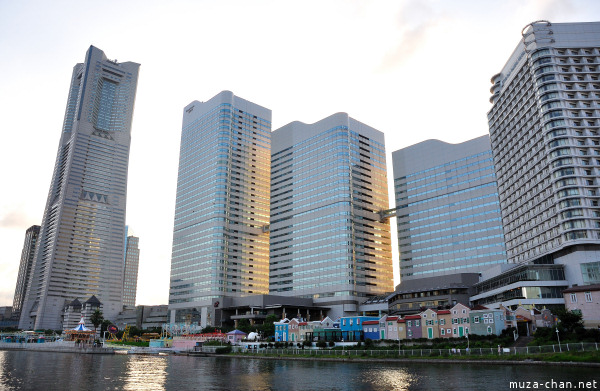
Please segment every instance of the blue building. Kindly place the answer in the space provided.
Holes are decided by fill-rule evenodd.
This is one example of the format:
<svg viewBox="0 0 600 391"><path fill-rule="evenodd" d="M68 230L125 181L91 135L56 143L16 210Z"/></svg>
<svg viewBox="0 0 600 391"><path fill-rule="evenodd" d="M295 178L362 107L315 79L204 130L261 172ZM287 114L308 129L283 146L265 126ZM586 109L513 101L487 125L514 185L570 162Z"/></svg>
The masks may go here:
<svg viewBox="0 0 600 391"><path fill-rule="evenodd" d="M363 324L363 331L364 339L379 340L380 338L379 331L380 327L380 323L379 320L371 320L369 321L364 321Z"/></svg>
<svg viewBox="0 0 600 391"><path fill-rule="evenodd" d="M368 321L379 321L379 317L369 316L354 316L350 317L342 317L340 320L340 328L342 332L342 335L345 341L360 341L364 340L363 322Z"/></svg>

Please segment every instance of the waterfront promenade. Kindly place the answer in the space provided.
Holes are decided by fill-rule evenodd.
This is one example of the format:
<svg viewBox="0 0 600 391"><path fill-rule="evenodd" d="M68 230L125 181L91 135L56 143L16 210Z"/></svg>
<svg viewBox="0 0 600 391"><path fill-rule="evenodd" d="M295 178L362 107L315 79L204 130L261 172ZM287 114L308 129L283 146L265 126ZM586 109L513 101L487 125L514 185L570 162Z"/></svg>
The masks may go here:
<svg viewBox="0 0 600 391"><path fill-rule="evenodd" d="M87 344L77 344L73 341L61 341L59 342L37 343L32 343L16 342L14 343L0 342L0 350L32 351L41 352L75 353L84 354L115 354L115 349L111 347L107 347L95 346Z"/></svg>

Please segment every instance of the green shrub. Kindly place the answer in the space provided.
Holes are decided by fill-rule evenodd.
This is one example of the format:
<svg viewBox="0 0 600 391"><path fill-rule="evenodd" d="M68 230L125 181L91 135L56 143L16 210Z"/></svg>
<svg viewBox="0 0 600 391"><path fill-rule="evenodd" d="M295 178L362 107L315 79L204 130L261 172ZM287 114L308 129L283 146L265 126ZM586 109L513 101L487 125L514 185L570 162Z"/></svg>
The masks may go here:
<svg viewBox="0 0 600 391"><path fill-rule="evenodd" d="M218 348L215 351L216 354L227 354L232 352L232 347L230 346L226 346Z"/></svg>

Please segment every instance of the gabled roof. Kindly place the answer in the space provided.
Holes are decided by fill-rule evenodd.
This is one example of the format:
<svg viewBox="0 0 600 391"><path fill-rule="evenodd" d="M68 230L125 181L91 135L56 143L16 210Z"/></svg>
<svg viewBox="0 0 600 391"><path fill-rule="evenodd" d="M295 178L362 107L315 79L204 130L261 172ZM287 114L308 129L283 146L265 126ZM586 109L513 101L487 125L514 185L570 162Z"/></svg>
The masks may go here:
<svg viewBox="0 0 600 391"><path fill-rule="evenodd" d="M384 320L389 321L394 321L398 319L398 316L389 316Z"/></svg>
<svg viewBox="0 0 600 391"><path fill-rule="evenodd" d="M239 330L236 329L234 330L225 334L229 335L246 335L248 334Z"/></svg>
<svg viewBox="0 0 600 391"><path fill-rule="evenodd" d="M574 286L563 291L563 293L571 293L589 291L596 291L600 290L600 284L593 284L589 285L579 286Z"/></svg>
<svg viewBox="0 0 600 391"><path fill-rule="evenodd" d="M450 310L438 310L437 313L439 315L447 315L451 313Z"/></svg>
<svg viewBox="0 0 600 391"><path fill-rule="evenodd" d="M477 305L473 307L472 306L471 310L487 310L490 309L486 307L481 305Z"/></svg>
<svg viewBox="0 0 600 391"><path fill-rule="evenodd" d="M87 304L100 306L102 303L97 299L95 295L93 295L83 304Z"/></svg>
<svg viewBox="0 0 600 391"><path fill-rule="evenodd" d="M77 298L73 300L69 305L69 306L76 307L81 307L82 305L80 301Z"/></svg>
<svg viewBox="0 0 600 391"><path fill-rule="evenodd" d="M408 315L407 317L406 315L404 319L421 319L421 316L419 315Z"/></svg>

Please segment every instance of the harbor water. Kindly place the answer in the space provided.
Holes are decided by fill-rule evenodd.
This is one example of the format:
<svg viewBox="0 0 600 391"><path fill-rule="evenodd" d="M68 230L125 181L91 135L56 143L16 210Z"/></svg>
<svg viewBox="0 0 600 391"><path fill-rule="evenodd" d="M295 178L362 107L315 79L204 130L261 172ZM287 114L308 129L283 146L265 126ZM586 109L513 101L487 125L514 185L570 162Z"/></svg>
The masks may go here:
<svg viewBox="0 0 600 391"><path fill-rule="evenodd" d="M596 382L596 389L600 388L600 368L561 366L503 365L396 362L379 363L366 361L356 362L301 361L291 360L266 360L246 358L131 355L91 355L68 353L21 351L0 351L0 390L223 390L303 390L386 390L484 390L488 391L516 389L525 389L511 387L511 382L543 383L547 386L557 385L553 388L536 387L540 389L559 389L561 383L570 382L577 387L580 381Z"/></svg>

